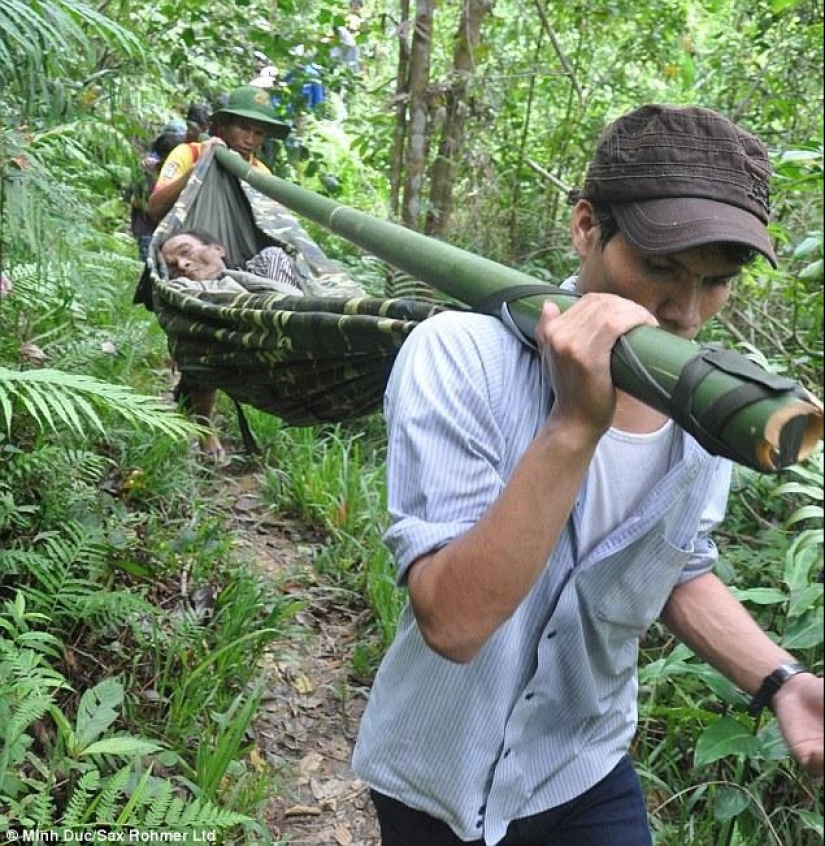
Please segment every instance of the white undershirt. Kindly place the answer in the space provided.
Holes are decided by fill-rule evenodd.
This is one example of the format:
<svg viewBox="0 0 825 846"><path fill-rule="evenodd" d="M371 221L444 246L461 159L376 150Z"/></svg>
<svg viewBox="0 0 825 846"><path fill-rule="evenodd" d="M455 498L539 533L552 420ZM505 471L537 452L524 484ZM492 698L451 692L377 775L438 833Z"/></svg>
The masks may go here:
<svg viewBox="0 0 825 846"><path fill-rule="evenodd" d="M602 539L631 516L643 499L668 470L675 431L673 420L667 420L662 427L651 433L631 433L611 428L601 439L589 468L587 478L587 506L584 510L580 527L579 546L581 557L587 555Z"/></svg>

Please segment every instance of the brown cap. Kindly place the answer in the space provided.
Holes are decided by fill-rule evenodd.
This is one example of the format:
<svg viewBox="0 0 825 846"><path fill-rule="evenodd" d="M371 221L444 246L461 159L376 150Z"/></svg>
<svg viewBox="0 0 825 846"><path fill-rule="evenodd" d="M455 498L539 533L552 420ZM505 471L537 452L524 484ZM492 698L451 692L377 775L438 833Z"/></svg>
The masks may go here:
<svg viewBox="0 0 825 846"><path fill-rule="evenodd" d="M650 253L672 253L711 243L727 242L745 245L761 253L776 267L777 261L766 227L770 213L769 188L771 169L765 146L754 136L713 111L697 107L646 105L615 120L602 134L579 196L610 208L623 234L637 248Z"/></svg>

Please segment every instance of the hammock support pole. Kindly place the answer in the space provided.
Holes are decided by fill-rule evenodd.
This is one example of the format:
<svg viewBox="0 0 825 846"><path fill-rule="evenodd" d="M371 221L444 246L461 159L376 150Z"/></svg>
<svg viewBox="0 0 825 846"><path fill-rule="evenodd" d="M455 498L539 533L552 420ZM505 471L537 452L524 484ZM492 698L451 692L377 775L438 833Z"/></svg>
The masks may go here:
<svg viewBox="0 0 825 846"><path fill-rule="evenodd" d="M723 455L762 472L773 472L808 457L823 436L823 404L803 387L787 379L772 375L741 354L724 350L712 350L652 327L642 326L624 335L613 351L611 366L615 386L671 417L713 453ZM214 151L221 166L270 198L385 261L473 308L495 297L507 303L509 288L524 287L527 292L505 305L516 326L531 340L544 301L549 298L564 311L577 297L516 270L416 232L343 205L281 179L253 169L237 155L219 147Z"/></svg>

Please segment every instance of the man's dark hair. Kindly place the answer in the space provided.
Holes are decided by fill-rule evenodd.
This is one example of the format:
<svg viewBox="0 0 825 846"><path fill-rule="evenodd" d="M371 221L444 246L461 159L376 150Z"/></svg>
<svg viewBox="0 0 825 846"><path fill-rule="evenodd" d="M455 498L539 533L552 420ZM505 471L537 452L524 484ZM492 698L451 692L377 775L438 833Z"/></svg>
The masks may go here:
<svg viewBox="0 0 825 846"><path fill-rule="evenodd" d="M160 135L153 141L151 148L151 152L156 155L163 161L175 147L182 142L182 136L176 133L171 133L167 132Z"/></svg>
<svg viewBox="0 0 825 846"><path fill-rule="evenodd" d="M204 103L190 103L186 116L187 122L195 123L202 127L208 126L211 114L208 105Z"/></svg>

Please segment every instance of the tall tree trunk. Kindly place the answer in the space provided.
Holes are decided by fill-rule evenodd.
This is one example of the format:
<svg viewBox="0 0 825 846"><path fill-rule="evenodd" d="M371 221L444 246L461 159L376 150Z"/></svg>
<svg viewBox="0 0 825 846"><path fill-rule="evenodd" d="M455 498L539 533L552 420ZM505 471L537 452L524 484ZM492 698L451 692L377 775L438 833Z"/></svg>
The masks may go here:
<svg viewBox="0 0 825 846"><path fill-rule="evenodd" d="M397 30L398 42L398 60L394 104L395 102L395 122L391 160L390 181L390 211L393 218L399 218L404 158L405 143L407 128L409 88L410 38L410 0L400 0L400 18Z"/></svg>
<svg viewBox="0 0 825 846"><path fill-rule="evenodd" d="M435 0L416 0L416 14L410 54L409 73L409 97L407 135L405 150L405 174L402 210L402 220L409 228L418 229L421 204L421 189L424 175L427 144L426 139L431 52L432 19Z"/></svg>
<svg viewBox="0 0 825 846"><path fill-rule="evenodd" d="M446 115L437 155L431 170L430 204L427 212L425 232L436 237L444 233L452 211L452 195L458 157L463 143L465 124L469 109L467 98L470 80L475 69L475 54L479 43L482 21L491 10L496 0L465 0L462 10L455 42L451 80L446 92Z"/></svg>
<svg viewBox="0 0 825 846"><path fill-rule="evenodd" d="M534 72L530 78L519 147L518 158L515 169L509 206L509 250L511 260L519 254L521 246L518 242L519 220L519 208L523 170L535 95L536 77ZM533 63L534 67L538 66L544 43L544 30L540 29L536 37Z"/></svg>

